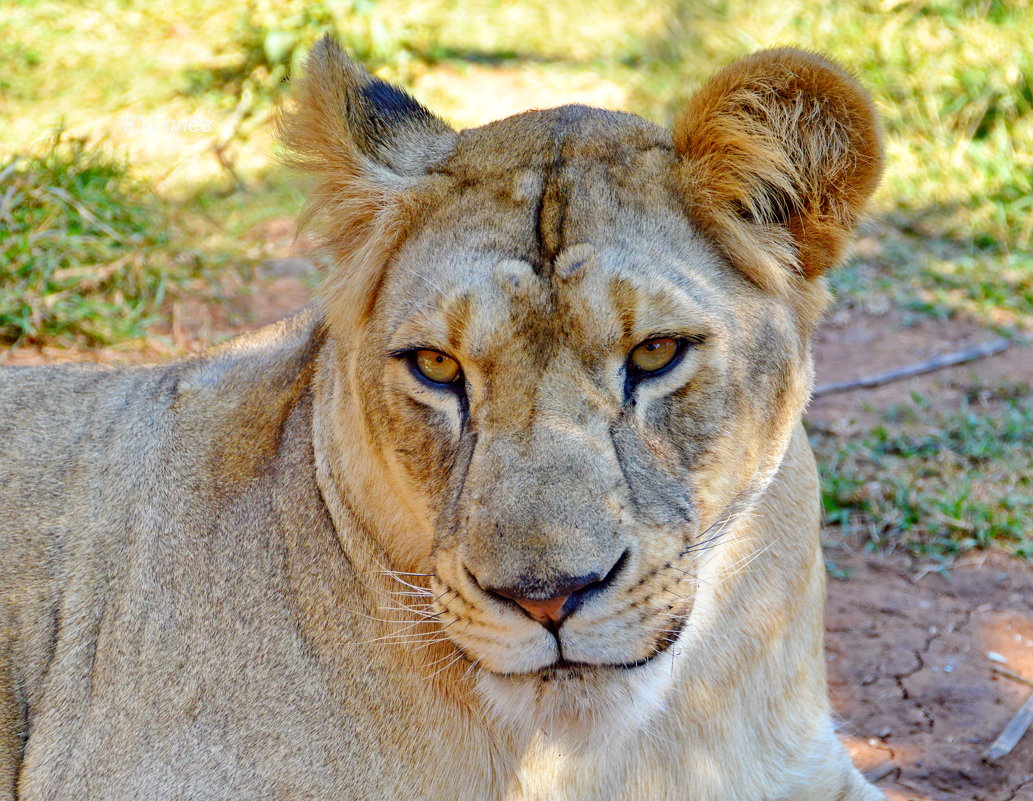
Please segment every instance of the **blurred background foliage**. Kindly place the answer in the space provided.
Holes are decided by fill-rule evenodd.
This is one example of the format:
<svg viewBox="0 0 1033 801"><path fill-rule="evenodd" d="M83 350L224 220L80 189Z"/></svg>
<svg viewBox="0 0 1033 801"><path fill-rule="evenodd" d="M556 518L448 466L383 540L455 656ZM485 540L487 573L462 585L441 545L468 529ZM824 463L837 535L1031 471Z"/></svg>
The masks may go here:
<svg viewBox="0 0 1033 801"><path fill-rule="evenodd" d="M964 316L1012 337L1033 330L1033 4L1025 0L435 0L249 0L245 3L131 0L16 0L0 6L0 341L10 344L115 345L157 335L174 299L185 292L218 294L232 275L240 287L256 266L286 247L263 234L274 221L293 217L304 200L304 187L275 163L272 119L310 45L329 31L378 76L404 84L416 97L457 126L477 125L527 108L581 102L630 110L666 125L696 86L718 67L760 48L789 45L826 52L855 72L874 95L886 129L888 169L857 253L832 279L842 307L898 310L941 317ZM911 448L921 457L944 452L894 435L896 420L848 453L838 443L818 442L839 467L826 477L826 500L843 519L874 520L892 506L899 535L910 495L868 492L865 476ZM979 543L963 521L956 530L919 530L909 542ZM1003 398L993 420L1030 422L1028 396ZM955 416L940 423L978 440L1009 442L992 426L968 425ZM1009 541L1024 542L1016 502L998 510ZM206 131L164 130L182 119L209 123ZM1030 467L1028 441L1022 440L1016 467ZM923 491L930 503L954 501ZM1008 491L1020 498L1029 483Z"/></svg>

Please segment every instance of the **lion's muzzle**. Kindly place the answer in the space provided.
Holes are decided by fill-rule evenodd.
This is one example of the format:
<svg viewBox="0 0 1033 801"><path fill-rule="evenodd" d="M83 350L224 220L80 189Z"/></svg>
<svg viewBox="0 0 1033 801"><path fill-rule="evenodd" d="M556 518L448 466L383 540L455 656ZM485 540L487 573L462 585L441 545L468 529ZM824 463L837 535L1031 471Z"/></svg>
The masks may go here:
<svg viewBox="0 0 1033 801"><path fill-rule="evenodd" d="M486 593L511 601L521 608L534 620L556 634L563 622L581 606L588 597L605 591L611 585L627 559L628 551L624 551L604 574L597 572L576 576L560 576L544 587L538 577L529 577L517 585L504 587L488 587L471 572L471 577Z"/></svg>

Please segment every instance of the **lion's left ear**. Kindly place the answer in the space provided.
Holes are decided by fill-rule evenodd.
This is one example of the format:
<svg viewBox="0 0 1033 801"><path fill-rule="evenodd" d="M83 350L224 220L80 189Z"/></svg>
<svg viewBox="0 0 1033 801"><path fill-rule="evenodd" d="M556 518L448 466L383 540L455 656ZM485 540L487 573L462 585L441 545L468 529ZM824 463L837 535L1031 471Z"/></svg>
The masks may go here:
<svg viewBox="0 0 1033 801"><path fill-rule="evenodd" d="M814 278L837 263L866 203L878 183L883 161L877 118L869 96L842 68L821 57L792 49L764 51L730 65L711 79L690 101L677 120L673 136L680 158L680 177L690 215L713 238L731 262L762 286L773 289L787 286L794 274Z"/></svg>
<svg viewBox="0 0 1033 801"><path fill-rule="evenodd" d="M291 104L281 112L278 126L285 164L318 178L299 223L315 222L323 249L336 264L325 280L322 293L331 317L341 322L359 320L368 313L388 254L405 230L405 202L408 194L424 180L433 164L446 157L455 145L456 133L404 91L374 77L347 56L336 40L327 35L314 46L305 64L305 76L295 88Z"/></svg>

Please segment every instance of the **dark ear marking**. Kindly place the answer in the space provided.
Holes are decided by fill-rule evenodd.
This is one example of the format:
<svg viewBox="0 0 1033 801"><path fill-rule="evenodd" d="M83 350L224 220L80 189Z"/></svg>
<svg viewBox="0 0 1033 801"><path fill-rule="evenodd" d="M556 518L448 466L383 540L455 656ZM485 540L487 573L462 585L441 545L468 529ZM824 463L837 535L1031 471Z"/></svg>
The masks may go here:
<svg viewBox="0 0 1033 801"><path fill-rule="evenodd" d="M398 158L415 144L423 142L429 146L434 138L450 140L453 133L450 128L404 90L369 75L369 81L349 95L347 113L357 146L369 157L401 172L407 172L413 168L410 158Z"/></svg>
<svg viewBox="0 0 1033 801"><path fill-rule="evenodd" d="M394 125L399 125L412 120L428 123L436 119L429 111L405 91L373 76L367 85L361 87L358 94L362 101L358 106L358 110L363 113L367 124L375 127L389 129Z"/></svg>
<svg viewBox="0 0 1033 801"><path fill-rule="evenodd" d="M404 92L374 77L350 59L331 36L317 42L306 61L304 73L278 119L283 162L318 179L299 222L299 228L310 222L317 224L322 248L338 266L326 278L322 293L329 318L345 326L363 318L373 305L383 279L383 268L409 224L405 211L406 194L455 146L456 132Z"/></svg>
<svg viewBox="0 0 1033 801"><path fill-rule="evenodd" d="M419 176L451 150L455 140L454 131L404 91L373 76L347 56L337 41L329 35L316 43L306 61L304 75L294 93L293 109L281 115L280 132L289 162L310 172L320 173L361 168L355 157L363 157L402 176Z"/></svg>

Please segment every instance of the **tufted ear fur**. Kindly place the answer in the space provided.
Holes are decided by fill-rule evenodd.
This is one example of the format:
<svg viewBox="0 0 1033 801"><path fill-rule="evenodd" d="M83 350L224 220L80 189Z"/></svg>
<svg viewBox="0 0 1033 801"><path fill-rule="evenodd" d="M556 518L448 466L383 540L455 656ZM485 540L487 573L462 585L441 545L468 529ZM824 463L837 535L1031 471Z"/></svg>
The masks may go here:
<svg viewBox="0 0 1033 801"><path fill-rule="evenodd" d="M814 278L837 263L877 182L882 168L882 149L876 114L867 93L843 69L822 57L788 48L757 53L723 69L698 91L679 116L674 129L675 146L681 156L680 177L691 216L713 238L731 262L762 287L779 290L792 287L794 274Z"/></svg>
<svg viewBox="0 0 1033 801"><path fill-rule="evenodd" d="M402 230L405 192L415 186L431 165L445 157L454 146L456 133L404 91L374 77L350 59L332 37L326 36L316 44L305 63L305 76L295 90L291 105L280 114L278 127L286 164L316 177L318 182L301 217L301 225L316 222L323 248L337 267L325 281L323 295L333 316L335 309L342 314L366 309L388 253L396 246Z"/></svg>

